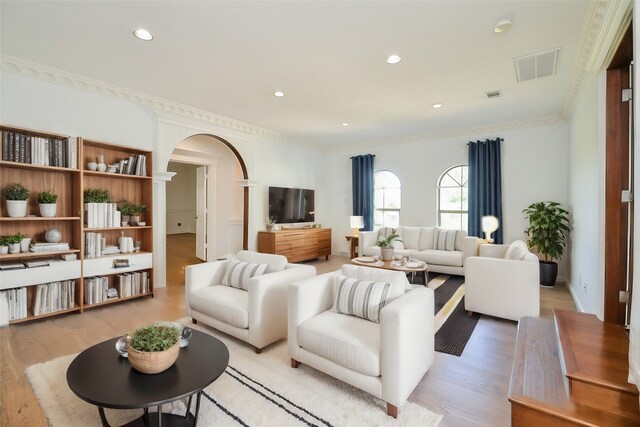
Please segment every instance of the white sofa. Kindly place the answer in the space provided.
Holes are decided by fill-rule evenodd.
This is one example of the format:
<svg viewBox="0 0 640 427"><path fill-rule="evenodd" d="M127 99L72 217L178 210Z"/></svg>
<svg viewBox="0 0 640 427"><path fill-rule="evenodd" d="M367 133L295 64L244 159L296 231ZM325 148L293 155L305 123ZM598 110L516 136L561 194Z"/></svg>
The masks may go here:
<svg viewBox="0 0 640 427"><path fill-rule="evenodd" d="M390 302L380 310L380 324L365 319L332 311L336 290L336 277L341 273L345 276L360 279L399 283L406 288L411 289L404 273L400 272L344 264L341 270L321 275L292 284L289 288L289 326L288 347L293 369L303 363L365 391L387 402L387 413L396 418L398 406L404 403L434 361L434 290L424 287L411 290Z"/></svg>
<svg viewBox="0 0 640 427"><path fill-rule="evenodd" d="M498 317L517 321L524 316L540 317L539 261L536 255L531 253L524 242L516 241L509 245L484 244L480 246L480 257L471 257L466 260L465 293L465 309L471 313L476 312Z"/></svg>
<svg viewBox="0 0 640 427"><path fill-rule="evenodd" d="M437 227L418 227L400 226L396 228L402 242L394 242L394 254L407 255L427 263L430 272L461 275L465 274L465 261L468 257L477 255L479 241L478 237L469 237L464 230L457 230L454 247L452 251L434 249L434 231ZM359 236L359 256L367 256L380 255L380 248L376 245L381 236L388 232L389 227L373 231L360 231Z"/></svg>
<svg viewBox="0 0 640 427"><path fill-rule="evenodd" d="M292 282L317 275L314 266L288 263L285 256L265 254L241 250L236 256L237 260L257 264L268 263L265 274L248 279L248 290L222 285L229 260L202 263L186 267L186 312L196 324L199 321L255 346L256 353L260 353L263 347L287 336L287 287Z"/></svg>

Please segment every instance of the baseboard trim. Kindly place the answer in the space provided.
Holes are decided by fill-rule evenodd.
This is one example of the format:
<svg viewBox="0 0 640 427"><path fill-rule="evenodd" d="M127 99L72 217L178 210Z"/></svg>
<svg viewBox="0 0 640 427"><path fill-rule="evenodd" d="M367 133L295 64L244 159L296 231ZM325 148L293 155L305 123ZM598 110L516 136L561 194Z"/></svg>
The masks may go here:
<svg viewBox="0 0 640 427"><path fill-rule="evenodd" d="M585 311L581 304L579 300L576 296L574 292L573 288L570 283L566 282L567 284L567 289L568 289L576 307L579 312L583 312L584 313Z"/></svg>

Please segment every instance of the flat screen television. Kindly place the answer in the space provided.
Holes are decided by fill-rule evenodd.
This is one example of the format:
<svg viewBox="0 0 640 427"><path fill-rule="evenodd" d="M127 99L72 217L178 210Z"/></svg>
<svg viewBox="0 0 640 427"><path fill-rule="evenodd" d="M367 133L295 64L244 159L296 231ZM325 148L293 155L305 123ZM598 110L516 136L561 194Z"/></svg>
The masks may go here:
<svg viewBox="0 0 640 427"><path fill-rule="evenodd" d="M288 223L311 222L315 221L314 194L314 190L293 188L273 187L269 187L269 216L274 218L279 223Z"/></svg>

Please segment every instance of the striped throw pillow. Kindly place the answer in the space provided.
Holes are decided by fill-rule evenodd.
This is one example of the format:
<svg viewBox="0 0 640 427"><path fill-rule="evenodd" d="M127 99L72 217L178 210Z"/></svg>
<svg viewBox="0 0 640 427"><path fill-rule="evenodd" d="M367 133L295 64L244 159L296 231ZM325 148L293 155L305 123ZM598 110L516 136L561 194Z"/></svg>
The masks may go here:
<svg viewBox="0 0 640 427"><path fill-rule="evenodd" d="M434 235L433 248L437 250L454 251L455 249L455 242L457 230L447 230L436 228L434 228Z"/></svg>
<svg viewBox="0 0 640 427"><path fill-rule="evenodd" d="M390 283L360 280L338 275L336 278L336 292L333 309L331 310L344 314L356 316L364 319L379 323L380 310L385 306L388 301L391 287Z"/></svg>
<svg viewBox="0 0 640 427"><path fill-rule="evenodd" d="M268 267L268 264L257 264L233 260L229 260L228 263L226 272L223 281L223 285L229 286L246 290L248 290L248 280L253 277L263 275Z"/></svg>

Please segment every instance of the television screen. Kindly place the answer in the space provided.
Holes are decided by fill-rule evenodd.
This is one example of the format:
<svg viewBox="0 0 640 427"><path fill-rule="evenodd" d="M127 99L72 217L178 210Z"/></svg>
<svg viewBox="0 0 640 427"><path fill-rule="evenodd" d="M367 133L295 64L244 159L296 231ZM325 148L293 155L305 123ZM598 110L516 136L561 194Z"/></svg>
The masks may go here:
<svg viewBox="0 0 640 427"><path fill-rule="evenodd" d="M312 222L315 220L314 203L314 190L276 187L269 187L269 216L275 218L278 223L287 223Z"/></svg>

